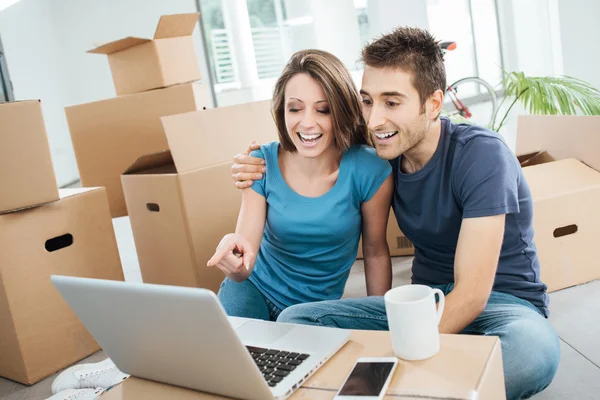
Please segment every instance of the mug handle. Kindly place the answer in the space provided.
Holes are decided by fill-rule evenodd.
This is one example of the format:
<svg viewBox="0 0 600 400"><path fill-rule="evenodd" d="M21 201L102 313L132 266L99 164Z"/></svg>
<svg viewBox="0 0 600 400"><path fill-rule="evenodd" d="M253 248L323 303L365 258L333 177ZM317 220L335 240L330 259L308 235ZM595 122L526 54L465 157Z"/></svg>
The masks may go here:
<svg viewBox="0 0 600 400"><path fill-rule="evenodd" d="M445 304L445 298L444 294L441 290L437 288L433 288L434 302L435 300L435 294L437 293L439 297L439 300L437 310L437 324L439 325L443 312Z"/></svg>

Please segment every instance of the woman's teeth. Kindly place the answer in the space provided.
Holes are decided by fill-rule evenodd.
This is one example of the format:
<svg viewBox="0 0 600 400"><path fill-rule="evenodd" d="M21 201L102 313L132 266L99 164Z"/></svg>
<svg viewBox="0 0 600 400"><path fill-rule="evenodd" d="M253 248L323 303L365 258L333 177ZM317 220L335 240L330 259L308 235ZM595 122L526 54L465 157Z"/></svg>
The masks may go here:
<svg viewBox="0 0 600 400"><path fill-rule="evenodd" d="M298 134L300 138L303 142L313 142L319 139L324 135L322 134L303 134L298 132Z"/></svg>
<svg viewBox="0 0 600 400"><path fill-rule="evenodd" d="M392 131L394 132L389 132L375 133L376 136L380 139L385 139L393 136L397 134L398 132L396 131Z"/></svg>

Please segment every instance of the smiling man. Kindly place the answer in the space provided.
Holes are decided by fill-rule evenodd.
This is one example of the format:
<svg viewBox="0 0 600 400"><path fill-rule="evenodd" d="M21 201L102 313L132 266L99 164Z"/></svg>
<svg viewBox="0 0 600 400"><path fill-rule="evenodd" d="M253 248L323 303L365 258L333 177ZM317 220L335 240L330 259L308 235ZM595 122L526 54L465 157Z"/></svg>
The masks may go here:
<svg viewBox="0 0 600 400"><path fill-rule="evenodd" d="M548 322L548 297L545 284L540 280L540 266L533 238L533 205L530 190L515 156L497 133L473 125L455 124L440 116L446 83L443 54L436 41L428 32L414 28L400 28L368 45L361 54L365 66L362 84L363 113L378 155L392 164L395 189L393 207L400 228L415 247L411 282L439 288L446 294L446 305L440 325L440 332L499 336L501 340L507 397L511 399L527 398L547 387L554 377L560 357L559 342L555 332ZM388 329L383 297L374 297L352 298L299 305L287 308L277 321L332 326L351 329ZM245 155L239 155L233 169L237 187L244 187L258 170Z"/></svg>

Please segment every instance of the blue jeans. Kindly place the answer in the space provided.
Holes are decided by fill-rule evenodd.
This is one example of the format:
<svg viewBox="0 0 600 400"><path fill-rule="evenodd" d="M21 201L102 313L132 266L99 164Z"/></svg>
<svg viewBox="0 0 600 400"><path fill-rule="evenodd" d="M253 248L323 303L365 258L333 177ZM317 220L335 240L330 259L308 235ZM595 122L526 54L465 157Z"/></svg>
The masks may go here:
<svg viewBox="0 0 600 400"><path fill-rule="evenodd" d="M219 299L225 310L229 316L241 317L266 320L271 321L276 321L281 312L279 308L265 297L253 283L248 280L241 282L235 282L227 278L221 284L218 294Z"/></svg>
<svg viewBox="0 0 600 400"><path fill-rule="evenodd" d="M499 336L501 343L507 400L530 397L546 388L553 379L559 364L560 352L558 336L547 320L535 306L528 302L506 293L492 292L485 309L476 319L461 332L465 334ZM385 306L383 297L352 298L296 305L288 308L281 313L277 321L364 330L388 330ZM446 294L452 290L453 284L436 286Z"/></svg>

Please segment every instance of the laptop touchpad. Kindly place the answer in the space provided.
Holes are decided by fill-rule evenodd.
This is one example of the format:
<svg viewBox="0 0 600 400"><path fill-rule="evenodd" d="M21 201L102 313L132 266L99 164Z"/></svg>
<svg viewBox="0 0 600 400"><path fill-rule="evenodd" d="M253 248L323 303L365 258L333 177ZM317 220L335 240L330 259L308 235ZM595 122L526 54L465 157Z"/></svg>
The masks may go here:
<svg viewBox="0 0 600 400"><path fill-rule="evenodd" d="M268 345L278 340L295 327L293 325L270 323L266 322L252 321L248 321L236 330L236 332L242 342L257 343L255 344L261 343L265 345Z"/></svg>

